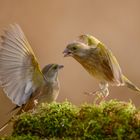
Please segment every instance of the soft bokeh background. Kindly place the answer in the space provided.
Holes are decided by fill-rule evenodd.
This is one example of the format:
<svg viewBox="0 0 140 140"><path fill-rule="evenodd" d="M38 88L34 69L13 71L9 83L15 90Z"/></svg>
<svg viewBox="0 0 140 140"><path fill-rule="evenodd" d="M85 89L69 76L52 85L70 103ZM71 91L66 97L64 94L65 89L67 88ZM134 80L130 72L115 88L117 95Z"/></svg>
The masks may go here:
<svg viewBox="0 0 140 140"><path fill-rule="evenodd" d="M140 26L140 1L138 0L78 0L10 0L0 0L0 32L8 25L12 23L17 23L21 26L27 37L36 55L42 68L46 64L54 62L57 63L64 64L65 68L61 71L59 77L61 84L61 90L59 98L58 96L58 101L62 101L66 99L66 98L73 103L78 105L85 102L92 102L94 98L90 96L85 96L83 91L93 91L98 88L98 84L94 78L90 77L88 73L83 69L81 65L77 63L74 59L70 58L63 58L62 52L64 49L67 43L76 39L79 35L87 33L93 35L106 44L113 51L119 62L125 75L131 79L135 84L140 86ZM140 95L124 87L110 87L110 94L107 100L114 98L121 100L129 101L130 98L136 106L140 106ZM1 91L0 96L0 126L11 116L6 114L13 106L13 105ZM6 130L0 135L6 134L7 130Z"/></svg>

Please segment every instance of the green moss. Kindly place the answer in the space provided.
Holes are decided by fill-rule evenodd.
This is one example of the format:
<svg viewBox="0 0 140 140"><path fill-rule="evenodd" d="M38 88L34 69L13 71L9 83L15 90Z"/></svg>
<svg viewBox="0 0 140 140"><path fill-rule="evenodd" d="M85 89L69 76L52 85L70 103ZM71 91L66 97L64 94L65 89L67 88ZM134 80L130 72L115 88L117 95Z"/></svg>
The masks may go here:
<svg viewBox="0 0 140 140"><path fill-rule="evenodd" d="M14 129L11 137L5 138L7 140L17 140L15 139L22 140L27 139L36 140L40 139L59 140L79 140L77 139L84 140L136 140L140 139L140 110L135 108L135 107L130 101L129 103L112 100L107 102L103 102L99 105L93 104L86 104L79 107L75 106L68 102L58 103L46 104L42 104L34 113L28 112L30 113L24 113L15 118Z"/></svg>
<svg viewBox="0 0 140 140"><path fill-rule="evenodd" d="M17 135L16 137L12 136L3 138L0 139L3 140L40 140L40 138L36 136L34 136L27 134L29 135L20 135L22 136L18 135L20 136Z"/></svg>

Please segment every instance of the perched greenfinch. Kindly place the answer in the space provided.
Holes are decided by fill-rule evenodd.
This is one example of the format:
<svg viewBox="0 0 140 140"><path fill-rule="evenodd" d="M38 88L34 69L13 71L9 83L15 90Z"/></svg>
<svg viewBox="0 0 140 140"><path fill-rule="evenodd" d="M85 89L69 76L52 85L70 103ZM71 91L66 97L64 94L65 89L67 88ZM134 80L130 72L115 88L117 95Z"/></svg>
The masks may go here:
<svg viewBox="0 0 140 140"><path fill-rule="evenodd" d="M124 76L117 60L113 54L110 49L109 49L102 43L97 39L94 37L90 35L82 35L78 38L80 38L80 40L69 44L67 46L63 53L64 53L64 56L71 56L75 59L86 69L89 74L96 78L99 82L99 84L100 90L95 91L97 92L91 92L94 93L102 93L100 94L104 97L107 97L109 93L108 87L109 85L122 86L126 86L131 89L135 91L140 92L140 89L136 86Z"/></svg>
<svg viewBox="0 0 140 140"><path fill-rule="evenodd" d="M1 36L2 42L1 41L0 56L0 79L1 85L4 91L4 92L8 97L16 106L12 111L18 108L20 108L20 110L16 113L19 114L23 111L27 112L26 111L34 109L36 105L41 104L39 103L45 102L49 103L56 100L59 93L60 86L59 83L58 76L58 72L62 67L63 69L63 65L53 64L46 65L46 66L41 70L36 57L35 56L33 51L24 34L19 25L15 24L16 25L11 25L4 31L4 35ZM1 130L7 126L9 121L1 128Z"/></svg>

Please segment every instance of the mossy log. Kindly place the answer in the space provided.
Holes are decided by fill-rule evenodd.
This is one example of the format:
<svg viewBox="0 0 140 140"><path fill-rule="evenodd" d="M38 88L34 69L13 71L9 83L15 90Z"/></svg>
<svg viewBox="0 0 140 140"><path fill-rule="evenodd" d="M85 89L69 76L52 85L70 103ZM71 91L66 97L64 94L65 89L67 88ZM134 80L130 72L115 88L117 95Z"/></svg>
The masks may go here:
<svg viewBox="0 0 140 140"><path fill-rule="evenodd" d="M111 101L106 101L99 104L100 105L94 104L85 104L78 107L71 104L70 102L66 101L62 103L43 104L37 108L34 112L23 113L14 119L13 131L12 136L3 138L0 139L5 140L60 140L140 140L140 110L135 108L135 106L130 102L123 102L115 100L109 100Z"/></svg>

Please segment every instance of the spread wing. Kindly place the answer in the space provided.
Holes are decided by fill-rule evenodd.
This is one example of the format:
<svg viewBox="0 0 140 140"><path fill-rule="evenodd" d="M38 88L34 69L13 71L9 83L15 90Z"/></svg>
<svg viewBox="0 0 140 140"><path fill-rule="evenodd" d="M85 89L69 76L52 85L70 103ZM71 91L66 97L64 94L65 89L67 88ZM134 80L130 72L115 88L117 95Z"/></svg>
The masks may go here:
<svg viewBox="0 0 140 140"><path fill-rule="evenodd" d="M105 67L107 67L111 70L110 72L110 76L112 73L113 77L114 80L112 81L116 82L116 84L120 85L118 84L123 84L122 76L122 72L118 62L117 61L116 57L115 57L111 51L112 50L110 50L103 45L102 43L98 43L97 48L101 49L100 50L100 55L102 56L102 60L104 61L106 65Z"/></svg>
<svg viewBox="0 0 140 140"><path fill-rule="evenodd" d="M43 77L41 72L36 58L31 47L30 46L24 34L19 25L15 24L16 25L10 25L8 29L6 29L3 36L1 36L2 41L0 51L0 78L1 86L2 86L5 93L10 99L12 102L19 106L20 106L26 103L34 91L43 84Z"/></svg>

